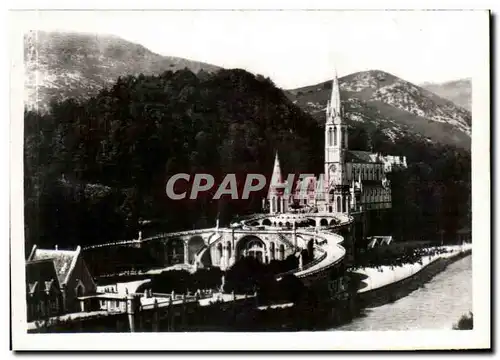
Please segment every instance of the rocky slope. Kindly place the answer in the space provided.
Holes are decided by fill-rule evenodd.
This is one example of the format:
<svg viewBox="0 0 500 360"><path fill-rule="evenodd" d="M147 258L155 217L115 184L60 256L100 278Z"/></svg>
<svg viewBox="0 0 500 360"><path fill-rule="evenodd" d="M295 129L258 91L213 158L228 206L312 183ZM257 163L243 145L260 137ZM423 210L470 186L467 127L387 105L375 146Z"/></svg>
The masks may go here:
<svg viewBox="0 0 500 360"><path fill-rule="evenodd" d="M114 36L77 33L70 33L33 31L26 34L24 39L25 87L25 106L33 110L37 105L40 110L47 110L51 100L61 100L71 97L79 99L85 99L95 94L100 90L114 83L119 76L132 75L143 73L144 75L157 74L170 70L175 71L186 67L196 73L201 70L211 72L217 70L217 66L175 57L162 56L152 52L140 45L129 42Z"/></svg>
<svg viewBox="0 0 500 360"><path fill-rule="evenodd" d="M453 102L457 105L462 107L470 111L472 110L472 82L470 78L466 78L468 79L463 79L441 83L424 83L420 86L440 96Z"/></svg>
<svg viewBox="0 0 500 360"><path fill-rule="evenodd" d="M348 124L363 123L366 128L376 128L382 131L386 136L394 141L397 137L410 137L422 139L426 141L458 146L466 149L470 149L471 121L471 116L470 112L439 96L425 89L385 72L377 70L372 70L348 75L339 79L341 88L341 94L346 113ZM319 84L291 90L287 92L290 98L298 105L315 116L320 121L324 121L326 103L330 96L331 80Z"/></svg>

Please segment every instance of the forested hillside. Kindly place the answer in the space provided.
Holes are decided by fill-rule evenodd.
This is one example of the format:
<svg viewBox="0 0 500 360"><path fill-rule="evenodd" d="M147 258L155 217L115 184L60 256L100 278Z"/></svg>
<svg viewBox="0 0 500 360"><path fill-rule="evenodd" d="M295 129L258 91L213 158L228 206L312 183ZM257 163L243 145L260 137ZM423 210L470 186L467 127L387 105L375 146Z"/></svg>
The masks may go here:
<svg viewBox="0 0 500 360"><path fill-rule="evenodd" d="M140 220L156 220L168 231L214 225L218 213L222 224L227 224L233 216L259 210L264 191L246 201L212 201L210 196L191 201L170 201L165 194L165 184L170 175L181 172L190 173L203 172L219 175L227 173L271 172L275 151L279 151L283 173L322 172L324 138L322 124L296 106L268 79L240 70L221 70L213 74L201 72L197 75L186 69L175 72L168 71L158 76L132 76L119 78L113 86L82 102L71 99L52 104L50 113L41 114L25 111L25 208L27 249L34 244L63 247L92 244L136 237ZM368 131L360 123L350 126L350 146L354 149L368 149L407 156L411 166L399 181L399 198L395 199L395 212L404 220L398 220L399 231L412 237L433 236L443 226L450 235L468 221L470 205L470 155L467 151L404 137L390 142L377 127Z"/></svg>

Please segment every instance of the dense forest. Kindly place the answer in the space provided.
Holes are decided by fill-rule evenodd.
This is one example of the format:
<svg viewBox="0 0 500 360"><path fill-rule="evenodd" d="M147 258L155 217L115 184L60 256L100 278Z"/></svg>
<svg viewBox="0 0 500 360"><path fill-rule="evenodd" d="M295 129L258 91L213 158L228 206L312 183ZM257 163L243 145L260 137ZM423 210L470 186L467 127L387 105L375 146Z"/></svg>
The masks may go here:
<svg viewBox="0 0 500 360"><path fill-rule="evenodd" d="M323 127L309 115L296 106L269 79L240 70L221 70L213 74L202 72L195 74L186 69L174 72L168 71L158 76L133 76L118 78L114 85L85 102L78 102L73 99L51 103L51 112L43 114L25 110L24 171L26 245L72 247L78 244L82 246L136 237L141 222L147 220L158 223L164 231L213 226L218 215L223 226L235 216L258 211L266 189L247 200L230 201L226 198L216 201L207 196L195 200L177 201L168 199L164 188L169 177L180 172L192 174L200 172L221 176L229 172L237 174L271 172L275 153L279 151L283 173L321 173L323 166ZM414 238L435 236L442 228L451 237L457 229L470 223L470 153L452 147L422 142L414 138L401 138L394 142L377 129L367 131L360 123L349 127L350 149L367 150L408 156L409 170L393 177L395 226L399 232Z"/></svg>

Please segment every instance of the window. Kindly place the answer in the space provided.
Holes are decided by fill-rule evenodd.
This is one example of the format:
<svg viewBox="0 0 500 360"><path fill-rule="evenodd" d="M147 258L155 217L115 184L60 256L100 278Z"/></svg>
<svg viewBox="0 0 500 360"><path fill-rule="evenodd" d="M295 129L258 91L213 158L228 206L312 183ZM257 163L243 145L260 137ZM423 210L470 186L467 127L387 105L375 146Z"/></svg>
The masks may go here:
<svg viewBox="0 0 500 360"><path fill-rule="evenodd" d="M332 128L329 128L328 133L328 146L332 146Z"/></svg>
<svg viewBox="0 0 500 360"><path fill-rule="evenodd" d="M58 299L57 297L55 298L51 301L50 302L50 308L52 313L54 313L58 312L58 306L59 308Z"/></svg>
<svg viewBox="0 0 500 360"><path fill-rule="evenodd" d="M334 146L337 146L337 127L334 127L334 134L333 132L334 136Z"/></svg>

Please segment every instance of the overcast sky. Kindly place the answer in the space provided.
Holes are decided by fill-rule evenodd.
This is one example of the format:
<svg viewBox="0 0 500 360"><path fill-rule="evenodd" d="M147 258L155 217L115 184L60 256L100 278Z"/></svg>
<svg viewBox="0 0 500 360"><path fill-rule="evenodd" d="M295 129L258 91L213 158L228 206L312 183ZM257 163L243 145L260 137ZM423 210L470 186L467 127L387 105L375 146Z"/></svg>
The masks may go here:
<svg viewBox="0 0 500 360"><path fill-rule="evenodd" d="M81 11L77 12L39 12L29 23L30 29L73 31L112 34L143 45L156 53L202 61L228 68L241 68L270 77L279 87L292 88L311 84L331 78L335 65L340 76L359 71L374 69L384 70L414 83L421 83L426 81L439 82L472 76L480 55L475 47L480 22L487 20L479 11L251 11L182 11L163 11L115 12Z"/></svg>

